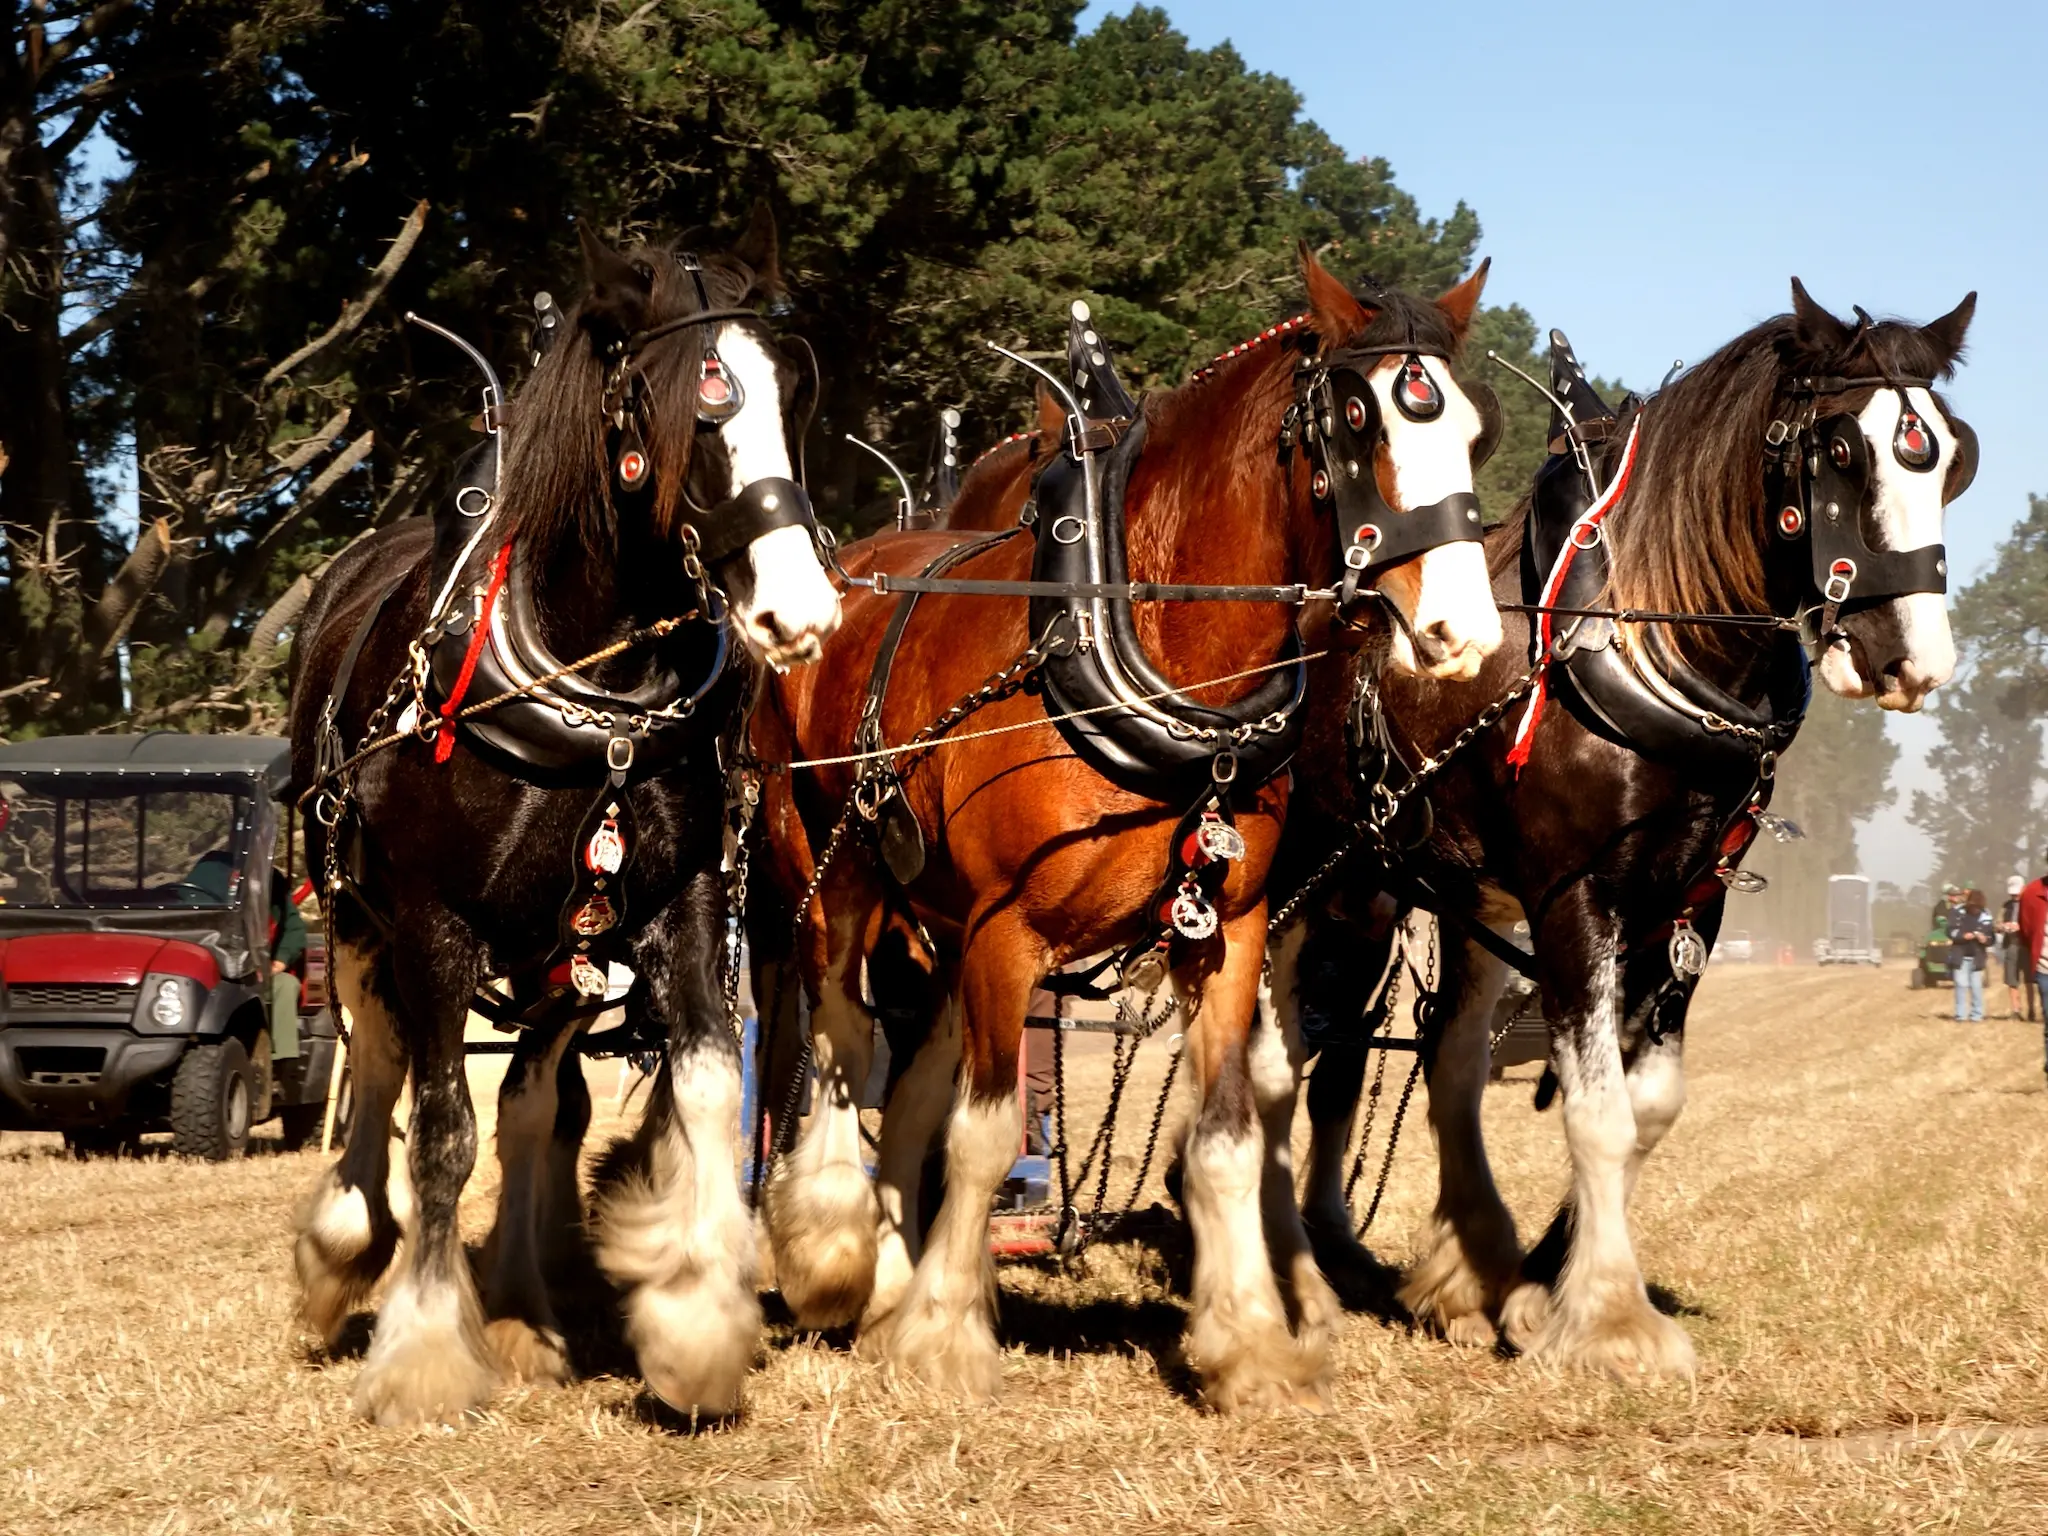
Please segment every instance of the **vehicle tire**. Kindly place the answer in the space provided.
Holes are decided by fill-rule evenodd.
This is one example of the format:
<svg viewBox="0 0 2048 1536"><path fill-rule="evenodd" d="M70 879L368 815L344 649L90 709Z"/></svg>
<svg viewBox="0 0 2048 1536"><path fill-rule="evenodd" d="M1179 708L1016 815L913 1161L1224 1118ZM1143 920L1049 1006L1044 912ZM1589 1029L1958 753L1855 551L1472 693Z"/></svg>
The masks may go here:
<svg viewBox="0 0 2048 1536"><path fill-rule="evenodd" d="M172 1082L171 1115L174 1150L182 1155L220 1162L241 1156L247 1147L256 1087L247 1053L239 1041L228 1038L218 1043L191 1047L180 1062Z"/></svg>
<svg viewBox="0 0 2048 1536"><path fill-rule="evenodd" d="M294 1151L317 1145L325 1117L325 1100L305 1104L282 1106L278 1112L284 1150ZM334 1144L338 1147L345 1143L352 1109L352 1080L345 1068L337 1097L334 1130Z"/></svg>

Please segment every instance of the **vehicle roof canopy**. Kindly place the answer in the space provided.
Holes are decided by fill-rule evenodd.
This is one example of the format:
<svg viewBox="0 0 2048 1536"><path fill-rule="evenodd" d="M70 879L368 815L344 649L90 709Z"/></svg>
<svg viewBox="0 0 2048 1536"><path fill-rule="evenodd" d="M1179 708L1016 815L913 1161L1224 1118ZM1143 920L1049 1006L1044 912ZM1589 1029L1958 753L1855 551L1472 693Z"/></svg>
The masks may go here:
<svg viewBox="0 0 2048 1536"><path fill-rule="evenodd" d="M174 732L151 732L142 734L57 736L0 745L0 774L23 777L64 776L251 778L273 799L283 794L290 781L290 743L281 737L247 735L203 735Z"/></svg>

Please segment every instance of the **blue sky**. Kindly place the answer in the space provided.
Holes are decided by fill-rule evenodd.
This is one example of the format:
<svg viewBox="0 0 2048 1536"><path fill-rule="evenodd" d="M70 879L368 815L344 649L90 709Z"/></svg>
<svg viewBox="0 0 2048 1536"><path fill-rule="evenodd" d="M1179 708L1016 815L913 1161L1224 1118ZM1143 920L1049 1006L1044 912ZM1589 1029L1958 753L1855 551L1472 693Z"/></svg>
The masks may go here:
<svg viewBox="0 0 2048 1536"><path fill-rule="evenodd" d="M1198 47L1230 41L1251 67L1290 79L1315 120L1351 153L1385 157L1427 215L1445 215L1462 199L1478 212L1493 265L1488 299L1523 304L1541 326L1560 325L1593 370L1643 388L1788 304L1791 274L1840 315L1854 306L1926 321L1978 290L1969 357L1949 396L1982 435L1983 464L1974 488L1949 511L1952 586L1980 573L2034 491L2048 492L2048 468L2036 425L2048 364L2048 4L1722 3L1615 7L1596 17L1563 5L1480 0L1431 6L1300 0L1281 7L1234 0L1165 0L1165 10ZM1863 870L1881 879L1912 880L1926 872L1927 850L1897 807L1863 829ZM1919 758L1934 737L1931 720L1892 717L1903 791L1932 785ZM1130 7L1093 5L1082 25Z"/></svg>

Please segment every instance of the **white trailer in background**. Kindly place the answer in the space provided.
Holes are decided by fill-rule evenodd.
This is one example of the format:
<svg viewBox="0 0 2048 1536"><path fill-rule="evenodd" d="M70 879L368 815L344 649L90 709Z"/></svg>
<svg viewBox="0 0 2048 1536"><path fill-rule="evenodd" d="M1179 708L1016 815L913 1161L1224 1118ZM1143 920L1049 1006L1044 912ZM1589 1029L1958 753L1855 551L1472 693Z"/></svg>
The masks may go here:
<svg viewBox="0 0 2048 1536"><path fill-rule="evenodd" d="M1880 964L1882 955L1873 930L1871 881L1859 875L1836 875L1829 878L1828 935L1814 942L1815 960L1822 964Z"/></svg>

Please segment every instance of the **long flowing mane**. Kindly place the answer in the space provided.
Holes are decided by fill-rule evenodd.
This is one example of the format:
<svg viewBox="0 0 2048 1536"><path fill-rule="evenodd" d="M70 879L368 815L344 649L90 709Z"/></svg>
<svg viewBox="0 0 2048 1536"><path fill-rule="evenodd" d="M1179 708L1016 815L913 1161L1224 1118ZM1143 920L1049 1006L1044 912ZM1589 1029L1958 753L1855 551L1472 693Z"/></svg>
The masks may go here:
<svg viewBox="0 0 2048 1536"><path fill-rule="evenodd" d="M1764 613L1769 607L1764 559L1769 545L1769 509L1764 506L1764 439L1783 379L1792 374L1947 377L1955 363L1914 324L1887 320L1862 329L1847 349L1816 350L1803 339L1795 315L1771 317L1719 349L1645 402L1636 462L1628 491L1605 526L1611 567L1608 598L1618 606L1654 611L1700 613ZM1673 637L1678 645L1696 656L1742 643L1733 632L1693 627ZM1498 573L1520 552L1528 506L1524 497L1493 563ZM1867 387L1851 396L1850 410L1870 395Z"/></svg>
<svg viewBox="0 0 2048 1536"><path fill-rule="evenodd" d="M618 534L609 488L611 472L600 409L606 373L603 351L611 342L698 309L696 287L669 246L636 248L623 258L648 278L647 294L617 292L600 281L579 301L560 338L517 392L508 412L510 447L504 479L506 528L522 538L549 549L573 543L589 558L609 559L617 554ZM695 436L694 383L706 343L703 328L689 328L652 345L639 361L653 407L648 416L648 452L656 473L651 525L661 539L673 535ZM713 307L737 306L754 290L756 274L729 256L706 257L701 275Z"/></svg>

